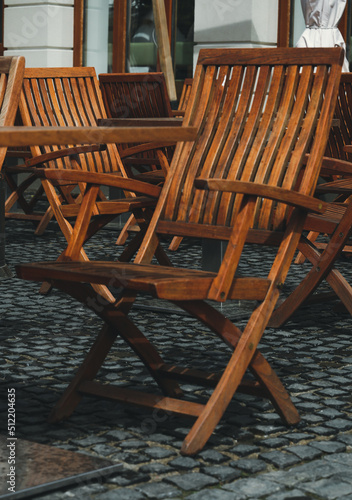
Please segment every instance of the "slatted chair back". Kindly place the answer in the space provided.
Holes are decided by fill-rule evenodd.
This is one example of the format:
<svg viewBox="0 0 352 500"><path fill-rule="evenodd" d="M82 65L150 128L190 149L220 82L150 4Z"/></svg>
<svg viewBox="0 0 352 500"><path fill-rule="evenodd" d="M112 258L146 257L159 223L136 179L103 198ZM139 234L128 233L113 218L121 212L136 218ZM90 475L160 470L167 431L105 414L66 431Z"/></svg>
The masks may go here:
<svg viewBox="0 0 352 500"><path fill-rule="evenodd" d="M21 90L23 75L25 64L25 60L23 56L2 56L0 59L0 126L10 126L14 125L15 120L18 107L18 103ZM0 170L1 170L7 151L7 147L0 147Z"/></svg>
<svg viewBox="0 0 352 500"><path fill-rule="evenodd" d="M342 73L341 78L335 111L334 119L330 133L326 152L326 156L348 161L352 161L352 154L344 151L344 146L352 144L352 73Z"/></svg>
<svg viewBox="0 0 352 500"><path fill-rule="evenodd" d="M174 116L167 91L165 78L163 72L153 72L151 73L115 73L99 74L99 81L103 99L107 113L109 118L130 118L134 119L153 118L170 118ZM155 150L148 150L141 153L137 153L133 156L136 158L148 159L147 164L151 164L153 170L156 166L151 163L154 158L156 165L158 162ZM162 148L167 157L171 159L174 149L171 145L168 147ZM118 144L120 152L136 144Z"/></svg>
<svg viewBox="0 0 352 500"><path fill-rule="evenodd" d="M99 119L107 117L104 105L102 100L97 77L94 68L86 67L74 67L70 68L26 68L24 76L23 87L20 100L20 112L23 125L28 126L96 126ZM120 172L127 177L124 167L117 153L117 148L115 144L109 144L106 151L102 151L80 155L80 165L83 170L98 172ZM45 146L31 146L31 152L33 157L78 144L71 145ZM69 158L52 160L47 164L51 168L72 168ZM95 140L99 144L99 136Z"/></svg>
<svg viewBox="0 0 352 500"><path fill-rule="evenodd" d="M195 187L194 182L196 178L225 179L246 183L249 190L251 184L267 185L273 188L295 189L302 194L312 195L317 182L321 161L321 148L328 133L327 124L333 110L327 108L328 99L337 91L333 87L335 80L328 77L340 70L333 56L328 60L324 51L292 50L289 57L283 50L257 50L201 51L196 70L191 98L184 120L185 125L196 125L201 132L196 142L179 145L174 155L166 188L163 194L163 208L154 216L158 218L156 228L158 232L182 236L206 237L218 239L229 239L236 220L241 219L242 195L200 190ZM254 241L264 241L267 237L262 234L285 229L290 211L287 204L268 199L259 198L249 216ZM302 160L309 149L311 153L299 186L298 181L303 166ZM227 274L226 263L222 273Z"/></svg>
<svg viewBox="0 0 352 500"><path fill-rule="evenodd" d="M109 118L149 118L168 117L172 116L171 104L168 95L164 74L160 72L154 72L150 73L115 73L99 74L99 79L101 90L107 113Z"/></svg>

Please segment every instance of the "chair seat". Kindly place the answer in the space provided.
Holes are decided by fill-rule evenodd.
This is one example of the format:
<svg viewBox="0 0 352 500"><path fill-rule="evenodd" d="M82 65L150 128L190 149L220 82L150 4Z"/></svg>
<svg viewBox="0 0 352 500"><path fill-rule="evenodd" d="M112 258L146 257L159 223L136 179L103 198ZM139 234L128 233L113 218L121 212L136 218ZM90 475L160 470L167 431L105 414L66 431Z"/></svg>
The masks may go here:
<svg viewBox="0 0 352 500"><path fill-rule="evenodd" d="M340 222L347 209L347 204L331 203L327 207L326 211L322 214L309 214L306 219L305 224L305 229L312 231L317 231L321 233L325 233L332 234L335 230L337 226Z"/></svg>
<svg viewBox="0 0 352 500"><path fill-rule="evenodd" d="M48 281L55 281L59 280L100 284L115 288L121 287L148 293L165 300L203 300L208 298L208 290L217 274L213 272L155 265L149 265L117 262L94 261L82 262L57 262L48 262L21 264L16 269L19 276L24 279L37 280L44 279ZM257 278L235 278L230 293L231 299L263 300L270 284L269 280Z"/></svg>
<svg viewBox="0 0 352 500"><path fill-rule="evenodd" d="M149 207L154 207L156 203L156 200L152 198L140 196L140 197L123 198L116 200L101 201L96 202L96 211L93 212L94 215L109 215L113 214L117 215L125 213L138 208L143 209ZM65 217L75 217L78 215L80 208L80 204L68 204L66 205L61 205L60 209L62 213Z"/></svg>

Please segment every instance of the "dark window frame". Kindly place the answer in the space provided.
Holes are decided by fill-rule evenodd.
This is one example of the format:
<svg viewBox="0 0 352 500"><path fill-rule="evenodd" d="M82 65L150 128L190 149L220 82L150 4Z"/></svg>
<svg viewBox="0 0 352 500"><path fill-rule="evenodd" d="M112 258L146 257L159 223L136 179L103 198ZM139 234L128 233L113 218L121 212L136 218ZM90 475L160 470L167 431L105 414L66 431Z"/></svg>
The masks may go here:
<svg viewBox="0 0 352 500"><path fill-rule="evenodd" d="M125 72L126 68L127 22L127 0L114 0L113 39L112 72ZM83 44L84 0L74 0L74 33L73 66L82 66L83 62ZM278 0L278 20L277 43L277 47L290 47L291 18L291 12L292 0ZM347 39L348 25L348 15L349 7L348 5L339 24L339 28L345 40ZM166 13L168 24L169 37L171 41L172 12L173 4L173 0L165 0ZM0 50L3 49L2 39L0 41Z"/></svg>

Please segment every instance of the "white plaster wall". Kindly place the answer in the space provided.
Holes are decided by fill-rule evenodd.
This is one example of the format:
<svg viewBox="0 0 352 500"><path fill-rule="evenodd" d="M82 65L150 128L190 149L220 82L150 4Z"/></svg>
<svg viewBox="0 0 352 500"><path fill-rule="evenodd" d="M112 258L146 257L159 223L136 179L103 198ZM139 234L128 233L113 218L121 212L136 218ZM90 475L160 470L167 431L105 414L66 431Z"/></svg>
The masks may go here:
<svg viewBox="0 0 352 500"><path fill-rule="evenodd" d="M109 0L86 0L86 32L89 35L85 41L86 42L85 46L86 50L85 55L85 65L95 67L97 74L102 73L106 73L108 70L108 40L109 18Z"/></svg>
<svg viewBox="0 0 352 500"><path fill-rule="evenodd" d="M63 66L72 66L73 62L73 0L48 1L40 0L33 1L27 0L6 0L4 12L4 37L5 55L25 55L27 67Z"/></svg>
<svg viewBox="0 0 352 500"><path fill-rule="evenodd" d="M272 47L276 46L277 40L278 18L278 0L211 0L195 0L195 32L194 65L195 66L199 51L202 48L229 47Z"/></svg>
<svg viewBox="0 0 352 500"><path fill-rule="evenodd" d="M305 28L305 22L303 14L300 0L293 0L293 45L295 46L298 40L302 34Z"/></svg>

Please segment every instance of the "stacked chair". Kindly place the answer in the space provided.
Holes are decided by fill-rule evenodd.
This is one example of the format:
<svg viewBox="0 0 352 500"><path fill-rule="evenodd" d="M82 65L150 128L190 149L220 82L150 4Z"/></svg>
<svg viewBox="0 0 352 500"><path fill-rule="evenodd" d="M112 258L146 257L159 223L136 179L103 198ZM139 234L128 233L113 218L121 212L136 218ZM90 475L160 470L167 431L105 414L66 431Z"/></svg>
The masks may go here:
<svg viewBox="0 0 352 500"><path fill-rule="evenodd" d="M133 262L79 261L70 243L71 239L84 240L86 228L77 222L62 261L20 264L17 268L18 277L29 280L46 281L96 312L105 324L73 380L52 412L51 420L55 421L70 416L83 395L97 396L194 417L195 421L183 443L181 453L192 456L203 448L236 392L241 390L269 399L286 424L297 424L299 415L277 375L259 350L258 346L279 298L280 292L298 247L302 242L302 233L308 213L324 213L326 205L314 196L335 107L343 57L342 49L217 49L200 51L186 113L181 127L198 127L196 140L177 143L168 174L146 233ZM156 299L171 301L205 325L231 349L223 373L202 372L193 368L169 365L128 315L136 297L144 293L152 294ZM218 272L151 263L163 235L228 240L228 245ZM94 380L117 335L122 337L146 366L158 387L153 394L100 383ZM252 243L258 248L272 246L273 257L267 274L242 277L237 272L241 255L251 251ZM255 307L242 330L212 305L239 300L255 301ZM95 201L103 182L102 177L88 179L77 220L95 213ZM206 402L190 400L182 394L182 383L201 385L214 388ZM104 302L91 284L120 290L116 300ZM92 305L98 301L101 305L98 312ZM252 378L246 378L247 370L251 372Z"/></svg>

